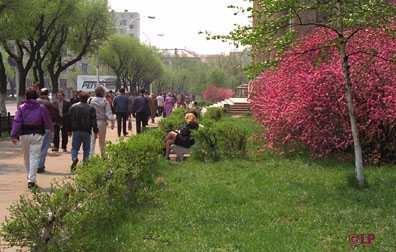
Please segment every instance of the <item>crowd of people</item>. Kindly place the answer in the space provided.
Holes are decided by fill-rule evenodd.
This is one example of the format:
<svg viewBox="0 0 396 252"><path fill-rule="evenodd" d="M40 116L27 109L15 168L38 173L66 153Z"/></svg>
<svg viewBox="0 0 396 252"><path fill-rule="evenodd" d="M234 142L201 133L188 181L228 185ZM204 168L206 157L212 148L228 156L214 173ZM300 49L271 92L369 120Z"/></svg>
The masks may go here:
<svg viewBox="0 0 396 252"><path fill-rule="evenodd" d="M119 89L118 96L111 91L106 91L104 87L98 86L93 93L78 91L74 92L73 97L69 100L65 98L65 94L61 91L51 100L49 94L49 90L45 88L41 89L33 87L26 91L26 100L19 106L14 119L11 137L13 144L21 143L27 175L28 189L36 188L36 174L45 172L46 157L52 145L52 152L68 152L69 137L71 137L71 156L72 162L71 169L72 173L79 162L78 155L81 146L83 151L83 161L86 161L95 154L96 139L98 139L101 156L105 155L107 129L109 125L113 130L117 122L117 132L119 137L128 136L128 131L132 130L132 118L136 119L136 134L142 133L150 122L155 123L155 117L168 117L174 109L179 107L196 111L197 105L193 98L186 97L182 95L175 95L171 93L158 95L148 94L143 88L136 97L127 93L123 87ZM171 144L176 144L187 147L192 145L190 130L197 128L197 113L186 113L186 126L177 132L170 132L166 138L166 157L169 158L169 152Z"/></svg>

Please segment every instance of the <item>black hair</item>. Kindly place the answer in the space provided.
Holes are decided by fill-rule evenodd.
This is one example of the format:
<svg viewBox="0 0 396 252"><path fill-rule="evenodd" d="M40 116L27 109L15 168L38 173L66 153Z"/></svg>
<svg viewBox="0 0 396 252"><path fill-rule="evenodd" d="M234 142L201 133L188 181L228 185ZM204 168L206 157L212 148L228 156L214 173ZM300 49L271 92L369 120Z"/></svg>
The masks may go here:
<svg viewBox="0 0 396 252"><path fill-rule="evenodd" d="M120 88L119 91L120 93L125 94L125 88Z"/></svg>
<svg viewBox="0 0 396 252"><path fill-rule="evenodd" d="M36 100L38 97L37 91L35 89L31 89L31 88L27 90L25 96L26 96L26 100Z"/></svg>

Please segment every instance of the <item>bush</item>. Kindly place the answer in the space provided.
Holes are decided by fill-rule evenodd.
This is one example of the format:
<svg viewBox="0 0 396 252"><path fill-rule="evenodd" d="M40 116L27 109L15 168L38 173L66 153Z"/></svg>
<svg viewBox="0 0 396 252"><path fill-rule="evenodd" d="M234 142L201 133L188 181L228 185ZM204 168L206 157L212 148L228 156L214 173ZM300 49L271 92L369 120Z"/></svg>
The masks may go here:
<svg viewBox="0 0 396 252"><path fill-rule="evenodd" d="M244 158L247 156L247 146L249 131L240 125L238 119L230 120L227 120L216 122L209 126L205 125L205 127L201 128L196 132L194 134L194 138L196 143L193 148L193 158L204 161L217 161L221 159Z"/></svg>
<svg viewBox="0 0 396 252"><path fill-rule="evenodd" d="M214 85L209 85L205 91L203 92L203 96L204 100L209 102L214 103L222 101L229 98L233 97L235 93L234 92L232 89L218 87Z"/></svg>
<svg viewBox="0 0 396 252"><path fill-rule="evenodd" d="M165 132L166 133L180 129L184 124L185 123L184 120L185 112L183 109L179 108L175 110L174 110L171 115L167 117L162 120L161 121L159 125L161 130Z"/></svg>
<svg viewBox="0 0 396 252"><path fill-rule="evenodd" d="M217 121L219 121L223 116L223 114L224 112L222 108L210 107L212 108L207 108L207 110L205 114L204 113L204 117Z"/></svg>
<svg viewBox="0 0 396 252"><path fill-rule="evenodd" d="M140 192L145 191L154 183L156 173L157 163L162 150L162 139L159 138L160 134L158 130L145 133L117 144L109 146L106 159L94 158L85 164L78 166L74 179L69 179L63 184L54 186L50 193L35 193L31 198L23 197L10 207L10 216L3 225L2 234L4 238L10 245L15 246L29 247L33 251L92 251L95 246L90 240L90 235L95 231L96 227L110 223L115 213L119 211L122 207L131 202L136 202Z"/></svg>
<svg viewBox="0 0 396 252"><path fill-rule="evenodd" d="M299 41L295 48L289 50L281 60L279 66L275 69L265 71L254 83L255 94L252 98L252 108L256 117L266 129L265 135L269 148L279 151L284 151L285 146L302 143L309 148L312 154L319 157L338 152L346 151L353 148L353 142L349 117L346 103L343 73L339 54L335 48L330 48L326 45L334 42L336 34L319 29ZM382 30L370 29L365 29L356 34L350 42L346 51L353 54L350 58L354 98L355 112L362 144L366 160L376 161L381 160L396 160L396 136L394 126L396 122L396 68L395 64L385 59L392 59L396 50L396 40ZM370 54L352 52L366 51Z"/></svg>

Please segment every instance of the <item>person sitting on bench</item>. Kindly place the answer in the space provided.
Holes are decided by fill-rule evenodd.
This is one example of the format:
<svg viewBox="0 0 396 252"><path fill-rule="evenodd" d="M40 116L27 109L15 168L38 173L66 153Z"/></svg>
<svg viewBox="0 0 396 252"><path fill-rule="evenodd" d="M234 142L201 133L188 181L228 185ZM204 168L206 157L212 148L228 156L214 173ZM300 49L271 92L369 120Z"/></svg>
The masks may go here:
<svg viewBox="0 0 396 252"><path fill-rule="evenodd" d="M177 131L172 131L168 133L165 140L166 146L166 151L165 156L168 160L171 149L171 146L174 144L185 148L189 148L195 143L194 140L191 135L191 130L195 130L199 128L199 124L197 118L197 114L194 112L187 112L185 116L186 125L184 127Z"/></svg>

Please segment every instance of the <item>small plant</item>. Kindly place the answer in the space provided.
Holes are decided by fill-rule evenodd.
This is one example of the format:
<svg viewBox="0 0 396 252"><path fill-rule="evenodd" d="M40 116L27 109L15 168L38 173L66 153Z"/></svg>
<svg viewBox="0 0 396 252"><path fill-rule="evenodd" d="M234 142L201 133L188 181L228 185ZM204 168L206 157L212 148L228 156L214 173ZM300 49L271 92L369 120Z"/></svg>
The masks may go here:
<svg viewBox="0 0 396 252"><path fill-rule="evenodd" d="M180 129L185 123L184 120L185 111L183 109L179 108L179 109L174 110L171 115L163 119L160 123L160 129L166 133L172 131Z"/></svg>
<svg viewBox="0 0 396 252"><path fill-rule="evenodd" d="M209 108L208 108L204 116L205 117L213 120L218 121L223 117L224 112L222 108L218 108L213 107Z"/></svg>

